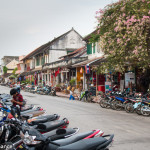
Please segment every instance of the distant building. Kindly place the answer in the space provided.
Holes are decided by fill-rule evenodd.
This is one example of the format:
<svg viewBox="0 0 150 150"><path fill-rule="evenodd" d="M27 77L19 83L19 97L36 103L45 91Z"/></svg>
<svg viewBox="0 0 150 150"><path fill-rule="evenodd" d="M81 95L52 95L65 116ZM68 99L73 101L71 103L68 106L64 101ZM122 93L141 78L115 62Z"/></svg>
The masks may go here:
<svg viewBox="0 0 150 150"><path fill-rule="evenodd" d="M4 66L5 66L13 60L19 61L19 56L4 56L1 60L1 65Z"/></svg>
<svg viewBox="0 0 150 150"><path fill-rule="evenodd" d="M17 69L18 69L16 72L16 74L22 74L20 73L24 72L24 65L23 61L20 61L26 56L24 55L20 56L19 57L19 61L17 65Z"/></svg>
<svg viewBox="0 0 150 150"><path fill-rule="evenodd" d="M3 67L10 63L13 59L14 60L18 62L19 60L19 56L4 56L1 60L0 73L0 75L3 75Z"/></svg>
<svg viewBox="0 0 150 150"><path fill-rule="evenodd" d="M18 61L14 60L16 59L13 60L5 66L8 68L7 73L12 73L15 68L17 67Z"/></svg>

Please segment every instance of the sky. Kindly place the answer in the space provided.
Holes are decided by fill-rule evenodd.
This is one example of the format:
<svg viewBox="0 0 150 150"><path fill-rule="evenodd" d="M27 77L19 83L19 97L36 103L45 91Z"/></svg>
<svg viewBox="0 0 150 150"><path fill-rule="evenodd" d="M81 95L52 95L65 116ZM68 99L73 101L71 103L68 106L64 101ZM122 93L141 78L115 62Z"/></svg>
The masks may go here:
<svg viewBox="0 0 150 150"><path fill-rule="evenodd" d="M72 29L72 27L83 37L95 30L97 24L95 16L96 16L95 12L101 8L104 8L108 4L119 0L0 0L0 56L0 60L4 56L15 56L26 55L38 47L50 41L55 37L59 36Z"/></svg>

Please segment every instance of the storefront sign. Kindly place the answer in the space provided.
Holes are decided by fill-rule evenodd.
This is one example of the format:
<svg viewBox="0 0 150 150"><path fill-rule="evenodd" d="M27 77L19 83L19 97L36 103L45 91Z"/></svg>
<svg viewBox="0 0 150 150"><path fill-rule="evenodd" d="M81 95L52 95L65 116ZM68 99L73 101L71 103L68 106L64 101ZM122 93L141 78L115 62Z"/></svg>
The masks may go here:
<svg viewBox="0 0 150 150"><path fill-rule="evenodd" d="M120 80L120 91L123 92L124 90L124 80Z"/></svg>
<svg viewBox="0 0 150 150"><path fill-rule="evenodd" d="M125 88L128 88L128 86L132 81L132 84L135 84L135 73L134 73L128 72L130 73L125 73Z"/></svg>
<svg viewBox="0 0 150 150"><path fill-rule="evenodd" d="M111 82L105 82L105 91L106 93L111 91Z"/></svg>

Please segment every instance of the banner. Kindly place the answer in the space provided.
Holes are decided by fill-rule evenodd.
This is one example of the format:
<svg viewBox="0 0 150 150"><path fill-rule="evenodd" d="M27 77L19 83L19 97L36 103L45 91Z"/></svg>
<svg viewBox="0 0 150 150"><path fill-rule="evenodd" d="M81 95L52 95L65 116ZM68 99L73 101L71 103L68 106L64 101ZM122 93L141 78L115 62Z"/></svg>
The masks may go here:
<svg viewBox="0 0 150 150"><path fill-rule="evenodd" d="M86 74L90 74L90 66L89 65L85 65L85 70Z"/></svg>
<svg viewBox="0 0 150 150"><path fill-rule="evenodd" d="M58 69L55 73L55 78L59 73L59 67Z"/></svg>

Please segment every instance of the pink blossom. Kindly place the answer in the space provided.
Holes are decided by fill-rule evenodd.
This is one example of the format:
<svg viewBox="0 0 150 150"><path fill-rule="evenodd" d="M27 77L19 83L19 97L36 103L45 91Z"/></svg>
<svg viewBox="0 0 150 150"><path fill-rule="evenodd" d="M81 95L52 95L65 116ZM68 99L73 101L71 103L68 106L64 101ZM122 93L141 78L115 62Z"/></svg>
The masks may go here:
<svg viewBox="0 0 150 150"><path fill-rule="evenodd" d="M123 13L123 17L127 16L125 15L127 14Z"/></svg>
<svg viewBox="0 0 150 150"><path fill-rule="evenodd" d="M114 31L117 32L119 28L118 26L116 27L115 27Z"/></svg>
<svg viewBox="0 0 150 150"><path fill-rule="evenodd" d="M136 55L138 55L138 51L136 50L135 50L132 52Z"/></svg>
<svg viewBox="0 0 150 150"><path fill-rule="evenodd" d="M97 32L98 35L100 33L100 29L98 29Z"/></svg>
<svg viewBox="0 0 150 150"><path fill-rule="evenodd" d="M142 46L139 46L139 49L142 49Z"/></svg>
<svg viewBox="0 0 150 150"><path fill-rule="evenodd" d="M150 11L147 13L150 14Z"/></svg>
<svg viewBox="0 0 150 150"><path fill-rule="evenodd" d="M150 17L148 16L143 16L142 20L149 19Z"/></svg>
<svg viewBox="0 0 150 150"><path fill-rule="evenodd" d="M118 38L117 39L117 43L119 44L121 40Z"/></svg>
<svg viewBox="0 0 150 150"><path fill-rule="evenodd" d="M99 9L99 13L103 13L105 12L101 9Z"/></svg>
<svg viewBox="0 0 150 150"><path fill-rule="evenodd" d="M97 14L100 12L96 11L96 15Z"/></svg>

